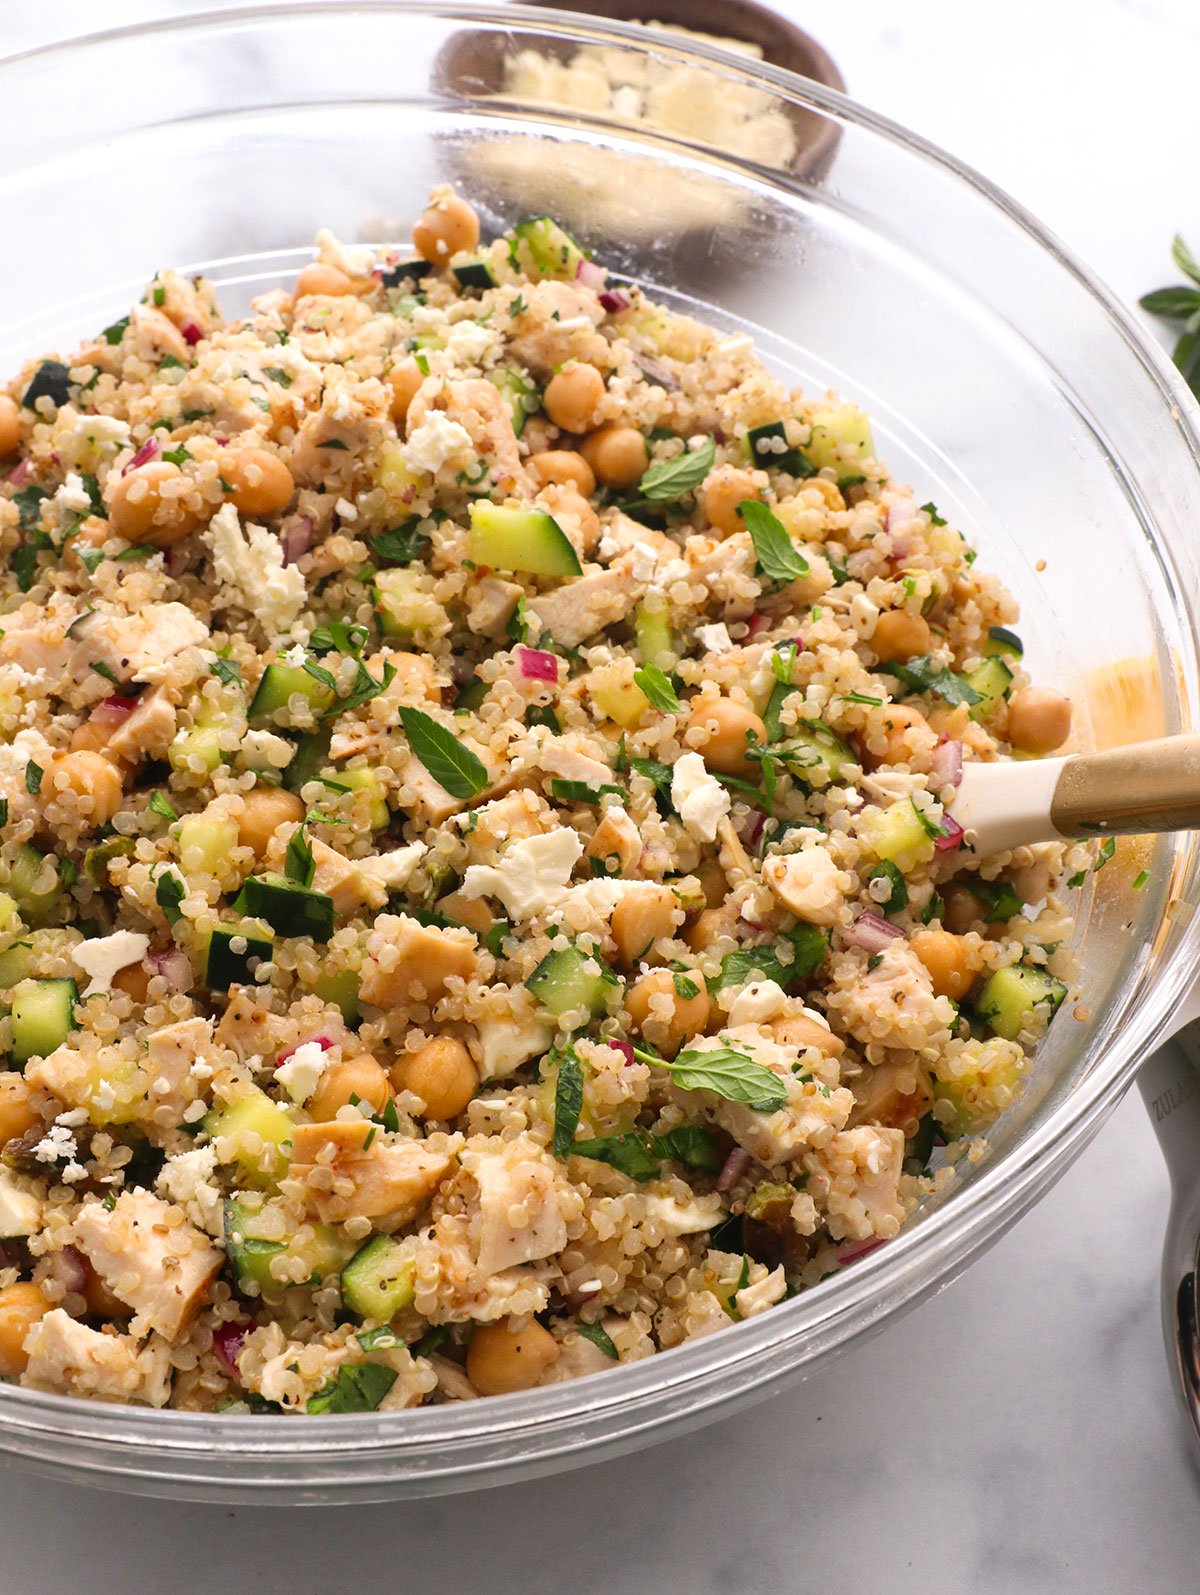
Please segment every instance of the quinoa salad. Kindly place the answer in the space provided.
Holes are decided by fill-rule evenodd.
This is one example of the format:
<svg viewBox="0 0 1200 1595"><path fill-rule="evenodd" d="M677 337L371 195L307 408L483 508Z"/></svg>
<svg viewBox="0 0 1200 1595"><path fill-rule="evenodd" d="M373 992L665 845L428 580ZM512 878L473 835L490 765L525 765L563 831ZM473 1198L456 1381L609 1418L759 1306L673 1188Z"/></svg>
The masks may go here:
<svg viewBox="0 0 1200 1595"><path fill-rule="evenodd" d="M441 187L413 227L413 249L358 249L325 233L297 280L227 320L207 281L162 271L136 306L73 353L30 363L0 394L0 1375L35 1390L196 1411L330 1413L394 1409L530 1389L649 1357L764 1312L891 1239L921 1202L942 1192L1020 1091L1035 1047L1070 988L1068 897L1094 855L1065 842L979 858L952 813L964 762L1044 755L1067 741L1071 704L1024 673L1015 602L940 512L890 476L855 405L788 390L757 361L751 341L674 313L610 272L547 216L483 244L473 206Z"/></svg>

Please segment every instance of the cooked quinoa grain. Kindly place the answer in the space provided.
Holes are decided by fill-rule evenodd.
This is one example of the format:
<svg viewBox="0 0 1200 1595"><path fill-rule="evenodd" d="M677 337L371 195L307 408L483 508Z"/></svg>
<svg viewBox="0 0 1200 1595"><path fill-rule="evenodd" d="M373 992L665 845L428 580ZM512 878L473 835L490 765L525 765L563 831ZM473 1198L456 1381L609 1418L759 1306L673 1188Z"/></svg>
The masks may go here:
<svg viewBox="0 0 1200 1595"><path fill-rule="evenodd" d="M750 349L613 282L547 217L485 244L471 204L442 187L414 229L422 260L348 249L327 233L294 285L227 321L206 282L163 271L138 305L72 356L29 365L0 397L0 736L0 1042L12 1066L0 1079L0 1373L42 1390L194 1410L316 1412L389 1409L531 1388L639 1359L765 1310L891 1237L1019 1093L1032 1049L1066 995L1069 916L1057 884L1089 863L1086 849L1042 845L983 860L962 846L952 807L962 762L1052 751L1070 733L1070 703L1025 676L1010 598L938 512L890 477L855 406L786 391Z"/></svg>

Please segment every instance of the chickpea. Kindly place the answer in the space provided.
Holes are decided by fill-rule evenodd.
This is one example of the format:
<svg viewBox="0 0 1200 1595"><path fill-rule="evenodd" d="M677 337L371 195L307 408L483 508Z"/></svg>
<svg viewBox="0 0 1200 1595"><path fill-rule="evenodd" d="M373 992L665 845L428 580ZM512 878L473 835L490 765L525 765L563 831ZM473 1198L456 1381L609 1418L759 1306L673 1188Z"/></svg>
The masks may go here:
<svg viewBox="0 0 1200 1595"><path fill-rule="evenodd" d="M739 511L740 504L747 500L762 502L762 494L750 471L733 467L720 467L708 476L702 490L703 508L710 525L725 537L745 529L745 523Z"/></svg>
<svg viewBox="0 0 1200 1595"><path fill-rule="evenodd" d="M1030 754L1043 755L1055 751L1065 742L1070 734L1072 717L1071 700L1052 689L1029 687L1014 693L1008 704L1008 740L1015 747Z"/></svg>
<svg viewBox="0 0 1200 1595"><path fill-rule="evenodd" d="M923 617L904 610L885 611L879 616L870 645L881 662L902 661L928 653L931 645L931 635L929 625Z"/></svg>
<svg viewBox="0 0 1200 1595"><path fill-rule="evenodd" d="M944 907L941 916L943 928L956 935L965 934L975 922L983 918L984 905L967 886L957 883L950 883L942 889Z"/></svg>
<svg viewBox="0 0 1200 1595"><path fill-rule="evenodd" d="M559 1344L549 1332L534 1320L521 1329L514 1330L509 1319L477 1325L467 1349L466 1372L471 1383L483 1396L498 1395L531 1388L537 1384L546 1370L556 1362L560 1354Z"/></svg>
<svg viewBox="0 0 1200 1595"><path fill-rule="evenodd" d="M304 816L304 805L298 795L279 788L252 791L244 796L242 812L237 818L240 845L251 847L258 858L262 857L275 832L285 824L298 822Z"/></svg>
<svg viewBox="0 0 1200 1595"><path fill-rule="evenodd" d="M415 359L408 357L395 365L386 373L384 380L391 392L390 413L398 428L403 426L410 406L425 378Z"/></svg>
<svg viewBox="0 0 1200 1595"><path fill-rule="evenodd" d="M597 480L606 487L625 488L634 485L646 471L649 458L646 442L641 433L634 428L621 426L606 426L589 434L580 445L580 452L594 473Z"/></svg>
<svg viewBox="0 0 1200 1595"><path fill-rule="evenodd" d="M717 937L730 929L730 916L724 908L718 906L704 909L684 931L683 938L690 950L699 953L707 950Z"/></svg>
<svg viewBox="0 0 1200 1595"><path fill-rule="evenodd" d="M813 1047L829 1058L839 1057L844 1050L845 1042L827 1026L803 1014L797 1014L776 1020L770 1026L773 1036L781 1045L798 1048Z"/></svg>
<svg viewBox="0 0 1200 1595"><path fill-rule="evenodd" d="M982 966L982 958L978 951L971 948L964 938L943 930L926 929L918 932L911 938L911 947L916 956L929 972L934 992L958 1000L966 993Z"/></svg>
<svg viewBox="0 0 1200 1595"><path fill-rule="evenodd" d="M326 1122L334 1119L340 1109L356 1098L376 1113L382 1112L391 1094L387 1073L372 1055L364 1054L330 1065L320 1077L316 1089L304 1106L315 1122Z"/></svg>
<svg viewBox="0 0 1200 1595"><path fill-rule="evenodd" d="M880 714L887 750L875 762L891 764L908 763L911 759L919 743L919 733L929 731L928 722L920 711L906 704L889 704Z"/></svg>
<svg viewBox="0 0 1200 1595"><path fill-rule="evenodd" d="M313 295L330 296L344 296L356 293L356 286L351 277L339 268L320 262L313 262L303 268L297 277L293 293L295 299Z"/></svg>
<svg viewBox="0 0 1200 1595"><path fill-rule="evenodd" d="M552 483L575 486L583 497L588 498L596 491L596 477L591 467L581 454L571 450L555 449L533 454L527 462L528 468L538 486L545 486Z"/></svg>
<svg viewBox="0 0 1200 1595"><path fill-rule="evenodd" d="M543 407L555 425L570 433L582 433L594 424L596 411L605 394L605 379L593 365L576 363L556 373L546 386L543 397Z"/></svg>
<svg viewBox="0 0 1200 1595"><path fill-rule="evenodd" d="M0 1074L0 1146L23 1135L29 1130L42 1122L40 1116L31 1104L32 1088L21 1073L8 1071Z"/></svg>
<svg viewBox="0 0 1200 1595"><path fill-rule="evenodd" d="M178 465L159 460L140 466L121 477L111 490L108 502L108 518L113 532L119 537L134 544L149 543L157 547L168 547L188 536L196 527L199 518L195 510L187 505L176 489L181 483L186 487L184 475Z"/></svg>
<svg viewBox="0 0 1200 1595"><path fill-rule="evenodd" d="M91 829L98 829L110 822L121 806L123 795L121 775L115 765L97 752L83 750L55 755L46 774L42 796L56 801L69 792L75 797L77 812Z"/></svg>
<svg viewBox="0 0 1200 1595"><path fill-rule="evenodd" d="M20 415L18 406L9 395L0 394L0 459L11 454L17 449L20 441Z"/></svg>
<svg viewBox="0 0 1200 1595"><path fill-rule="evenodd" d="M288 466L276 455L261 447L224 451L219 462L221 479L228 484L232 500L241 515L255 519L264 519L279 514L291 500L295 492L295 484Z"/></svg>
<svg viewBox="0 0 1200 1595"><path fill-rule="evenodd" d="M115 973L111 982L112 989L125 993L134 1003L142 1004L146 1002L151 971L144 963L130 964Z"/></svg>
<svg viewBox="0 0 1200 1595"><path fill-rule="evenodd" d="M434 196L415 224L412 233L413 244L419 256L434 265L444 265L455 254L476 249L480 240L480 222L474 209L450 189Z"/></svg>
<svg viewBox="0 0 1200 1595"><path fill-rule="evenodd" d="M701 728L708 732L708 740L698 749L708 769L732 776L744 776L753 769L752 762L745 756L751 735L761 744L767 741L766 730L763 720L752 708L732 699L711 697L699 698L693 705L687 728L689 732Z"/></svg>
<svg viewBox="0 0 1200 1595"><path fill-rule="evenodd" d="M698 988L695 997L681 997L676 989L674 975L669 969L653 970L640 978L626 991L625 1006L635 1029L644 1034L647 1040L658 1045L665 1056L672 1058L686 1040L704 1030L709 1018L710 1002L702 977L697 976L693 982ZM665 996L671 1000L666 1018L658 1016L657 1007L652 1014L651 1001Z"/></svg>
<svg viewBox="0 0 1200 1595"><path fill-rule="evenodd" d="M620 959L627 968L645 961L662 962L654 947L657 942L672 936L676 926L682 922L683 914L670 887L646 887L624 896L616 903L611 919L611 932Z"/></svg>
<svg viewBox="0 0 1200 1595"><path fill-rule="evenodd" d="M51 1309L38 1286L29 1282L17 1282L0 1290L0 1375L15 1376L25 1371L29 1358L24 1349L24 1342L30 1331Z"/></svg>
<svg viewBox="0 0 1200 1595"><path fill-rule="evenodd" d="M477 1069L465 1045L452 1036L440 1036L432 1039L397 1065L392 1078L400 1077L399 1089L410 1091L420 1097L425 1105L422 1118L449 1121L463 1111L474 1096L479 1084Z"/></svg>

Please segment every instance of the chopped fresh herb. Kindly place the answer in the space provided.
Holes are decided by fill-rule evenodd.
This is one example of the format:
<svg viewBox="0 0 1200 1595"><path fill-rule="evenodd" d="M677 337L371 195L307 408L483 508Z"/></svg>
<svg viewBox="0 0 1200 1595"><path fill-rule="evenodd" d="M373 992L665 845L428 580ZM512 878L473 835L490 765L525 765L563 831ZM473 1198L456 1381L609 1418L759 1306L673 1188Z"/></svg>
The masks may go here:
<svg viewBox="0 0 1200 1595"><path fill-rule="evenodd" d="M582 1065L573 1047L569 1047L559 1055L555 1091L553 1150L556 1157L564 1158L569 1154L582 1111L584 1086Z"/></svg>
<svg viewBox="0 0 1200 1595"><path fill-rule="evenodd" d="M813 973L824 960L828 951L828 935L812 925L799 924L776 944L746 948L740 948L726 955L722 962L720 974L709 981L710 989L715 993L732 984L744 984L752 978L773 980L786 989L788 985ZM793 955L790 961L785 961L777 949L781 946L791 948Z"/></svg>
<svg viewBox="0 0 1200 1595"><path fill-rule="evenodd" d="M68 889L74 884L78 877L78 867L75 861L67 856L59 860L58 869L59 877Z"/></svg>
<svg viewBox="0 0 1200 1595"><path fill-rule="evenodd" d="M796 547L783 523L763 503L748 499L739 504L739 510L752 539L759 571L770 580L782 583L788 583L808 575L810 567L807 561Z"/></svg>
<svg viewBox="0 0 1200 1595"><path fill-rule="evenodd" d="M1083 885L1087 877L1087 870L1081 870L1072 874L1066 882L1068 889L1078 889Z"/></svg>
<svg viewBox="0 0 1200 1595"><path fill-rule="evenodd" d="M302 668L307 674L336 695L337 687L337 681L331 672L311 659L306 659L303 663Z"/></svg>
<svg viewBox="0 0 1200 1595"><path fill-rule="evenodd" d="M337 651L357 657L369 636L369 630L364 626L351 622L333 621L314 630L310 638L309 646L318 653Z"/></svg>
<svg viewBox="0 0 1200 1595"><path fill-rule="evenodd" d="M166 296L166 291L164 286L160 284L154 286L152 297L154 306L160 308L165 304Z"/></svg>
<svg viewBox="0 0 1200 1595"><path fill-rule="evenodd" d="M500 920L493 924L483 937L484 944L488 951L496 958L500 958L502 954L502 944L504 939L511 934L511 926L508 921Z"/></svg>
<svg viewBox="0 0 1200 1595"><path fill-rule="evenodd" d="M602 798L606 794L616 795L623 804L627 804L627 796L621 786L606 783L592 788L587 782L555 778L550 783L552 796L561 802L576 802L599 806Z"/></svg>
<svg viewBox="0 0 1200 1595"><path fill-rule="evenodd" d="M356 1331L355 1338L363 1352L400 1348L404 1343L390 1326L382 1325L373 1329ZM394 1106L394 1099L389 1099L390 1105Z"/></svg>
<svg viewBox="0 0 1200 1595"><path fill-rule="evenodd" d="M663 712L677 715L682 713L682 706L670 680L657 665L648 664L634 671L634 681L644 694L651 706Z"/></svg>
<svg viewBox="0 0 1200 1595"><path fill-rule="evenodd" d="M34 531L41 523L42 505L49 496L46 490L35 484L22 489L12 496L11 502L17 507L21 529L26 533Z"/></svg>
<svg viewBox="0 0 1200 1595"><path fill-rule="evenodd" d="M713 1135L707 1128L697 1125L681 1125L655 1138L655 1147L660 1156L706 1172L719 1172L723 1159Z"/></svg>
<svg viewBox="0 0 1200 1595"><path fill-rule="evenodd" d="M24 407L34 409L39 399L48 398L56 409L66 404L70 395L70 381L69 368L61 362L54 360L44 360L23 394L21 402Z"/></svg>
<svg viewBox="0 0 1200 1595"><path fill-rule="evenodd" d="M312 883L315 871L313 852L306 834L306 824L302 822L294 830L287 844L284 861L284 874L287 879L298 883L301 887L308 888Z"/></svg>
<svg viewBox="0 0 1200 1595"><path fill-rule="evenodd" d="M171 369L187 369L185 363L173 355L169 354L162 358L158 363L160 370Z"/></svg>
<svg viewBox="0 0 1200 1595"><path fill-rule="evenodd" d="M954 707L963 704L972 706L982 701L982 695L973 689L963 678L944 666L934 666L931 655L926 654L903 663L887 661L881 668L895 675L914 692L935 694Z"/></svg>
<svg viewBox="0 0 1200 1595"><path fill-rule="evenodd" d="M83 473L80 478L89 499L91 513L97 516L104 517L107 513L97 478L91 474Z"/></svg>
<svg viewBox="0 0 1200 1595"><path fill-rule="evenodd" d="M669 813L672 809L671 789L672 785L672 772L671 767L660 761L650 758L632 757L627 760L629 768L651 781L655 789L656 799L660 808Z"/></svg>
<svg viewBox="0 0 1200 1595"><path fill-rule="evenodd" d="M856 691L840 695L842 701L873 707L882 707L884 699Z"/></svg>
<svg viewBox="0 0 1200 1595"><path fill-rule="evenodd" d="M849 581L850 577L847 565L838 563L827 550L826 559L834 578L835 587Z"/></svg>
<svg viewBox="0 0 1200 1595"><path fill-rule="evenodd" d="M181 444L175 449L164 451L162 455L162 461L181 467L192 458L185 444Z"/></svg>
<svg viewBox="0 0 1200 1595"><path fill-rule="evenodd" d="M929 902L918 916L922 924L929 924L935 919L939 920L943 918L945 911L945 901L939 894L935 893L930 896Z"/></svg>
<svg viewBox="0 0 1200 1595"><path fill-rule="evenodd" d="M290 388L293 380L292 375L282 368L278 367L264 368L263 374L284 388Z"/></svg>
<svg viewBox="0 0 1200 1595"><path fill-rule="evenodd" d="M7 825L9 816L9 805L8 798L0 798L0 827Z"/></svg>
<svg viewBox="0 0 1200 1595"><path fill-rule="evenodd" d="M937 527L945 526L947 522L939 513L932 501L928 501L919 508L929 516L933 525Z"/></svg>
<svg viewBox="0 0 1200 1595"><path fill-rule="evenodd" d="M866 967L867 972L871 972L882 963L883 956L881 952L869 956L867 960Z"/></svg>
<svg viewBox="0 0 1200 1595"><path fill-rule="evenodd" d="M355 683L350 692L327 711L325 717L338 715L352 711L385 692L396 676L396 668L388 661L383 662L381 678L377 679L372 676L360 658L357 662Z"/></svg>
<svg viewBox="0 0 1200 1595"><path fill-rule="evenodd" d="M104 556L101 550L84 548L76 550L77 556L89 574L94 574L99 565L103 562ZM145 545L139 545L136 549L132 549L126 552L144 555L152 551Z"/></svg>
<svg viewBox="0 0 1200 1595"><path fill-rule="evenodd" d="M692 452L686 452L670 461L653 464L642 476L637 489L639 497L654 503L665 503L677 500L700 485L711 470L715 459L715 440L709 436L700 448Z"/></svg>
<svg viewBox="0 0 1200 1595"><path fill-rule="evenodd" d="M615 1361L619 1361L619 1354L616 1347L611 1338L600 1324L577 1322L576 1326L579 1334L597 1346L606 1356Z"/></svg>
<svg viewBox="0 0 1200 1595"><path fill-rule="evenodd" d="M94 672L115 686L120 686L119 680L115 673L109 665L103 662L93 662L90 667Z"/></svg>
<svg viewBox="0 0 1200 1595"><path fill-rule="evenodd" d="M1150 874L1147 870L1143 869L1134 877L1132 884L1132 890L1137 891L1143 890L1150 878ZM0 818L0 824L4 824L4 818Z"/></svg>
<svg viewBox="0 0 1200 1595"><path fill-rule="evenodd" d="M1116 847L1116 838L1110 836L1101 842L1093 868L1093 872L1099 871L1113 857Z"/></svg>
<svg viewBox="0 0 1200 1595"><path fill-rule="evenodd" d="M647 1136L640 1132L632 1131L618 1136L574 1141L570 1148L571 1155L587 1157L608 1164L632 1179L640 1181L656 1178L661 1172L661 1162L654 1156Z"/></svg>
<svg viewBox="0 0 1200 1595"><path fill-rule="evenodd" d="M240 685L242 680L241 667L235 661L225 658L217 658L210 666L210 673L227 686Z"/></svg>
<svg viewBox="0 0 1200 1595"><path fill-rule="evenodd" d="M906 883L902 874L896 865L890 861L881 861L872 871L868 878L869 882L884 878L889 884L889 893L887 897L880 899L873 898L888 914L900 912L908 905L909 897Z"/></svg>
<svg viewBox="0 0 1200 1595"><path fill-rule="evenodd" d="M150 811L170 821L178 820L178 814L164 791L157 789L150 796L147 806Z"/></svg>
<svg viewBox="0 0 1200 1595"><path fill-rule="evenodd" d="M311 1414L363 1412L376 1411L398 1377L397 1370L380 1364L362 1363L342 1366L333 1379L306 1402L306 1413Z"/></svg>
<svg viewBox="0 0 1200 1595"><path fill-rule="evenodd" d="M673 974L673 983L676 994L682 1001L688 1001L700 995L700 986L688 974L676 970Z"/></svg>
<svg viewBox="0 0 1200 1595"><path fill-rule="evenodd" d="M927 837L933 840L945 838L949 834L947 830L939 824L924 810L917 803L914 797L910 797L910 803L913 811L922 829Z"/></svg>
<svg viewBox="0 0 1200 1595"><path fill-rule="evenodd" d="M786 1089L779 1077L744 1053L726 1045L708 1050L683 1050L672 1061L635 1047L634 1054L639 1060L668 1071L676 1085L685 1090L707 1090L726 1100L742 1103L762 1111L775 1111L786 1103Z"/></svg>
<svg viewBox="0 0 1200 1595"><path fill-rule="evenodd" d="M523 644L528 642L530 629L527 611L527 598L523 592L518 598L506 629L508 637L515 642Z"/></svg>
<svg viewBox="0 0 1200 1595"><path fill-rule="evenodd" d="M443 1344L450 1334L450 1326L444 1324L433 1327L423 1336L410 1347L412 1357L429 1357Z"/></svg>
<svg viewBox="0 0 1200 1595"><path fill-rule="evenodd" d="M787 685L791 684L791 673L799 648L795 640L775 644L770 655L772 670L777 683Z"/></svg>
<svg viewBox="0 0 1200 1595"><path fill-rule="evenodd" d="M40 792L44 771L36 762L30 760L25 767L25 783L27 791L34 796Z"/></svg>
<svg viewBox="0 0 1200 1595"><path fill-rule="evenodd" d="M122 342L124 335L130 324L130 318L127 316L115 322L103 330L101 335L107 344L114 347Z"/></svg>
<svg viewBox="0 0 1200 1595"><path fill-rule="evenodd" d="M1010 883L1003 881L989 882L973 878L968 885L968 890L985 905L985 919L988 923L1005 922L1020 913L1023 905L1021 897Z"/></svg>
<svg viewBox="0 0 1200 1595"><path fill-rule="evenodd" d="M155 886L155 899L169 925L173 925L182 917L179 905L185 896L185 887L178 875L171 869L159 871Z"/></svg>
<svg viewBox="0 0 1200 1595"><path fill-rule="evenodd" d="M462 799L474 798L487 786L489 779L487 769L477 755L463 744L454 733L446 729L424 711L402 705L399 710L403 731L413 753L437 783L453 796Z"/></svg>
<svg viewBox="0 0 1200 1595"><path fill-rule="evenodd" d="M1172 359L1194 394L1200 395L1200 267L1181 237L1177 234L1172 243L1172 258L1177 266L1195 287L1180 285L1151 292L1139 300L1140 306L1151 314L1183 323L1183 330L1174 347Z"/></svg>

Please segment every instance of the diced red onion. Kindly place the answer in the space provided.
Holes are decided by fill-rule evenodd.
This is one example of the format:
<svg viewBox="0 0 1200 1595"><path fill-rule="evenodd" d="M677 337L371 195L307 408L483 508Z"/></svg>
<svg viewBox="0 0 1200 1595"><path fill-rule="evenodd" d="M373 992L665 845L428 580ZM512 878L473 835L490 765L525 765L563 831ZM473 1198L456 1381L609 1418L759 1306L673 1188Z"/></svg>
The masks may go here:
<svg viewBox="0 0 1200 1595"><path fill-rule="evenodd" d="M734 1147L727 1156L718 1175L715 1188L719 1193L731 1189L743 1175L751 1160L749 1152L741 1147Z"/></svg>
<svg viewBox="0 0 1200 1595"><path fill-rule="evenodd" d="M26 485L33 473L33 464L31 460L24 459L15 468L4 477L5 483L18 488Z"/></svg>
<svg viewBox="0 0 1200 1595"><path fill-rule="evenodd" d="M635 356L635 363L647 379L669 392L678 390L678 383L674 375L664 363L652 357L639 354Z"/></svg>
<svg viewBox="0 0 1200 1595"><path fill-rule="evenodd" d="M956 787L961 783L963 767L963 745L961 741L942 739L934 750L931 759L931 778L938 789L947 786Z"/></svg>
<svg viewBox="0 0 1200 1595"><path fill-rule="evenodd" d="M160 441L157 436L153 436L143 443L121 471L123 476L155 459L160 451Z"/></svg>
<svg viewBox="0 0 1200 1595"><path fill-rule="evenodd" d="M112 715L126 716L137 707L139 700L135 697L131 697L120 695L116 695L105 698L97 707Z"/></svg>
<svg viewBox="0 0 1200 1595"><path fill-rule="evenodd" d="M82 1253L73 1246L66 1246L52 1256L51 1265L54 1277L69 1292L81 1294L85 1291L88 1280L88 1265Z"/></svg>
<svg viewBox="0 0 1200 1595"><path fill-rule="evenodd" d="M886 530L894 535L915 522L918 517L918 512L911 497L903 497L899 501L886 506L884 512L884 525Z"/></svg>
<svg viewBox="0 0 1200 1595"><path fill-rule="evenodd" d="M752 848L756 847L766 823L766 815L762 811L751 810L739 833L740 839L745 847Z"/></svg>
<svg viewBox="0 0 1200 1595"><path fill-rule="evenodd" d="M630 1043L611 1039L608 1043L609 1047L621 1053L625 1066L632 1066L635 1062L634 1049Z"/></svg>
<svg viewBox="0 0 1200 1595"><path fill-rule="evenodd" d="M238 1319L221 1325L213 1332L213 1349L218 1359L230 1374L240 1379L238 1364L238 1358L253 1327L252 1322L247 1319Z"/></svg>
<svg viewBox="0 0 1200 1595"><path fill-rule="evenodd" d="M863 1258L884 1244L883 1240L878 1237L874 1237L860 1245L844 1249L839 1254L839 1266L844 1267Z"/></svg>
<svg viewBox="0 0 1200 1595"><path fill-rule="evenodd" d="M190 347L196 345L203 339L203 331L193 322L189 322L180 329L183 337Z"/></svg>
<svg viewBox="0 0 1200 1595"><path fill-rule="evenodd" d="M165 951L149 954L149 960L156 974L167 982L171 991L177 993L183 993L190 990L192 982L192 970L190 961L185 953L175 947Z"/></svg>
<svg viewBox="0 0 1200 1595"><path fill-rule="evenodd" d="M607 273L605 268L591 260L584 258L579 261L576 271L576 280L581 286L595 290L601 290L605 285Z"/></svg>
<svg viewBox="0 0 1200 1595"><path fill-rule="evenodd" d="M606 289L598 295L599 303L609 314L617 314L631 307L632 301L626 293L619 289Z"/></svg>
<svg viewBox="0 0 1200 1595"><path fill-rule="evenodd" d="M281 523L280 538L283 562L285 566L295 564L311 548L315 527L315 523L311 517L303 513L297 513L288 517Z"/></svg>
<svg viewBox="0 0 1200 1595"><path fill-rule="evenodd" d="M753 638L760 632L771 627L771 618L761 613L753 613L746 623L749 638Z"/></svg>
<svg viewBox="0 0 1200 1595"><path fill-rule="evenodd" d="M296 1045L278 1054L277 1061L277 1066L285 1063L302 1046L315 1043L326 1051L339 1044L335 1039L323 1033L305 1039L296 1043Z"/></svg>
<svg viewBox="0 0 1200 1595"><path fill-rule="evenodd" d="M551 652L522 647L518 650L521 675L526 679L556 683L558 679L558 657Z"/></svg>
<svg viewBox="0 0 1200 1595"><path fill-rule="evenodd" d="M896 565L902 564L908 557L912 551L911 545L906 538L898 537L893 539L891 551L887 556L889 564Z"/></svg>
<svg viewBox="0 0 1200 1595"><path fill-rule="evenodd" d="M965 833L962 826L950 815L944 813L941 821L942 827L946 834L937 838L935 842L935 849L939 852L948 852L956 850L960 847Z"/></svg>
<svg viewBox="0 0 1200 1595"><path fill-rule="evenodd" d="M844 939L848 946L857 947L873 955L881 952L893 941L904 936L904 931L870 910L860 915L853 925L846 931Z"/></svg>

